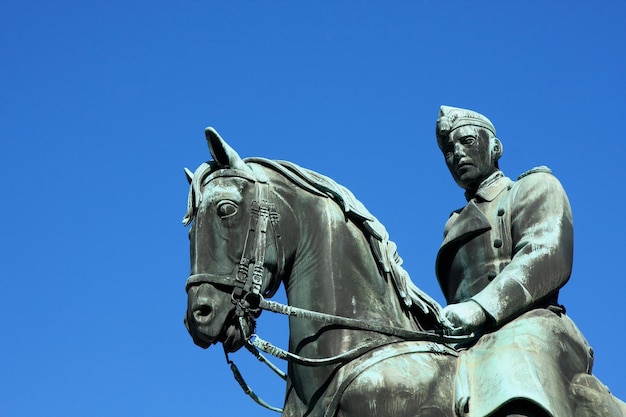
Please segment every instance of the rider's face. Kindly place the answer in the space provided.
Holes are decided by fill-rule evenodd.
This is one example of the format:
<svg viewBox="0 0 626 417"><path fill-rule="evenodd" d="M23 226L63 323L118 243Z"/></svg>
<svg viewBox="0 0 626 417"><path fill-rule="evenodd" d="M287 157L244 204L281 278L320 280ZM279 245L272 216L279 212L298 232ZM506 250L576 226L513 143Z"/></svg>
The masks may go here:
<svg viewBox="0 0 626 417"><path fill-rule="evenodd" d="M441 140L441 148L448 167L454 179L461 188L468 189L476 189L480 183L498 169L496 165L497 157L494 147L498 146L495 137L491 139L486 131L475 127L467 125L453 130L449 136Z"/></svg>

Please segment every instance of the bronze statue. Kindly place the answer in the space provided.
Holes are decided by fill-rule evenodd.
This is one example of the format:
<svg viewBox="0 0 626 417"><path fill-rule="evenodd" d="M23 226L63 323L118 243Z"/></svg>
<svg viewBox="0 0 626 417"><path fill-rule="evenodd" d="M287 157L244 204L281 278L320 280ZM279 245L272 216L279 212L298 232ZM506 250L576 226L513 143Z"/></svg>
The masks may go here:
<svg viewBox="0 0 626 417"><path fill-rule="evenodd" d="M498 169L503 147L490 120L474 111L441 105L436 128L437 141L454 180L464 190L468 203L464 208L454 211L445 225L444 238L436 260L437 277L448 304L443 313L455 328L455 334L476 333L480 338L460 349L458 388L455 400L457 409L468 415L488 416L501 405L511 401L524 401L538 405L552 416L571 416L575 411L572 407L570 382L589 380L593 364L593 351L558 301L559 290L568 280L572 269L573 243L572 213L568 199L560 183L546 166L535 168L521 175L515 183Z"/></svg>
<svg viewBox="0 0 626 417"><path fill-rule="evenodd" d="M363 416L400 417L488 416L479 413L490 407L497 410L493 416L622 416L621 407L588 371L591 365L586 343L549 294L536 302L511 308L504 297L495 310L474 300L466 280L448 280L454 273L464 273L456 262L486 258L486 252L469 253L461 247L488 230L487 220L480 232L463 233L441 249L438 271L449 300L458 303L444 309L412 284L383 225L346 189L329 178L289 162L240 157L211 127L205 131L213 160L201 165L194 173L187 172L191 186L184 224L190 224L191 273L187 281L188 304L185 323L195 343L204 348L220 342L228 353L244 347L265 362L260 350L288 361L287 387L282 417L359 417ZM488 385L499 380L484 372L485 380L475 382L476 366L496 366L494 361L511 359L496 350L489 350L488 342L507 344L499 338L516 322L541 323L551 328L541 333L577 350L567 354L580 362L566 365L569 415L561 407L545 406L542 399L507 389L493 396L493 401L477 400L473 396L498 388ZM254 336L255 322L263 310L289 315L289 351L284 351ZM463 184L479 185L484 178L471 174L467 161L460 160L453 172ZM281 283L285 286L289 306L268 301ZM254 400L271 408L251 392L235 368L235 376ZM451 240L457 233L451 228L448 234ZM527 334L522 341L536 342ZM499 362L500 366L515 369L507 363ZM480 266L467 264L470 269L479 270ZM543 344L537 355L543 359ZM562 335L573 338L560 341Z"/></svg>

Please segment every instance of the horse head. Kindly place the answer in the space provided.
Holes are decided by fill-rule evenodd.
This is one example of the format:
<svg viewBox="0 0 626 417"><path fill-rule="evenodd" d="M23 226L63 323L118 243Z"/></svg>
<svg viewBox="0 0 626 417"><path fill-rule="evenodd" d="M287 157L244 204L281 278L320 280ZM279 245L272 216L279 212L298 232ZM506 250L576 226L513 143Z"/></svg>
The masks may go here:
<svg viewBox="0 0 626 417"><path fill-rule="evenodd" d="M188 303L185 324L195 343L204 349L217 342L223 343L225 349L232 352L242 347L245 335L253 331L256 318L260 312L249 306L255 296L268 295L274 291L276 286L263 282L265 277L271 277L267 281L275 282L284 262L279 256L276 234L272 232L276 215L267 199L267 179L262 171L249 167L229 145L211 128L207 128L205 134L213 160L200 166L193 174L186 170L190 188L187 214L183 220L184 225L191 224L189 235L191 250L191 271L187 283Z"/></svg>

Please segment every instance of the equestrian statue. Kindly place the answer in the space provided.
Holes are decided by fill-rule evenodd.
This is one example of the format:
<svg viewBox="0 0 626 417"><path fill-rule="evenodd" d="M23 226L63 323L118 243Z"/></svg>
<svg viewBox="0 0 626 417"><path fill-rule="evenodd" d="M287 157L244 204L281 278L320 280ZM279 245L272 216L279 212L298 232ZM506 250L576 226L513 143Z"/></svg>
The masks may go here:
<svg viewBox="0 0 626 417"><path fill-rule="evenodd" d="M227 354L244 347L286 379L286 392L281 417L488 417L521 416L532 417L626 417L626 406L592 375L592 349L558 302L558 291L568 279L571 269L572 243L571 210L559 182L544 167L529 171L515 182L504 176L497 165L503 148L489 119L472 111L442 105L437 123L437 140L454 180L465 190L469 205L451 215L437 259L436 274L449 306L442 307L412 283L384 226L345 188L329 178L289 162L257 158L242 159L211 127L205 131L212 159L186 174L191 185L184 225L190 225L191 271L186 283L188 302L185 324L195 343L203 349L220 342ZM289 348L285 351L254 335L256 321L263 310L289 315ZM272 365L261 352L287 360L287 375ZM287 294L287 306L270 300L282 283ZM235 366L231 365L240 384L245 385ZM256 402L271 408L247 389Z"/></svg>

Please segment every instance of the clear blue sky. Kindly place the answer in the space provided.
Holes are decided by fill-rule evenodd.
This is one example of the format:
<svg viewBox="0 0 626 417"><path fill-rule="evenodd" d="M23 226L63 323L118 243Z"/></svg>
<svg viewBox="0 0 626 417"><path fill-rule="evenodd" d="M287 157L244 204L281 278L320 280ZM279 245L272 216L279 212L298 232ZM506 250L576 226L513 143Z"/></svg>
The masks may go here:
<svg viewBox="0 0 626 417"><path fill-rule="evenodd" d="M446 216L464 203L462 192L450 178L434 139L434 126L440 104L470 107L491 117L505 146L501 168L512 178L537 165L549 165L565 186L573 206L576 236L574 272L560 299L596 350L596 375L620 397L626 400L623 299L626 292L623 243L626 230L623 210L626 100L626 3L622 1L577 2L347 1L289 2L285 1L209 2L136 1L86 2L0 0L0 172L1 176L0 235L0 416L177 416L276 415L259 408L238 389L218 347L205 351L193 345L182 324L186 303L184 284L189 269L187 232L180 222L186 207L187 186L182 167L193 168L210 158L202 132L210 124L242 155L286 159L325 174L350 188L388 228L415 283L442 302L433 267ZM284 387L273 375L243 354L235 355L250 383L271 402L281 404ZM264 313L258 333L284 346L287 326Z"/></svg>

